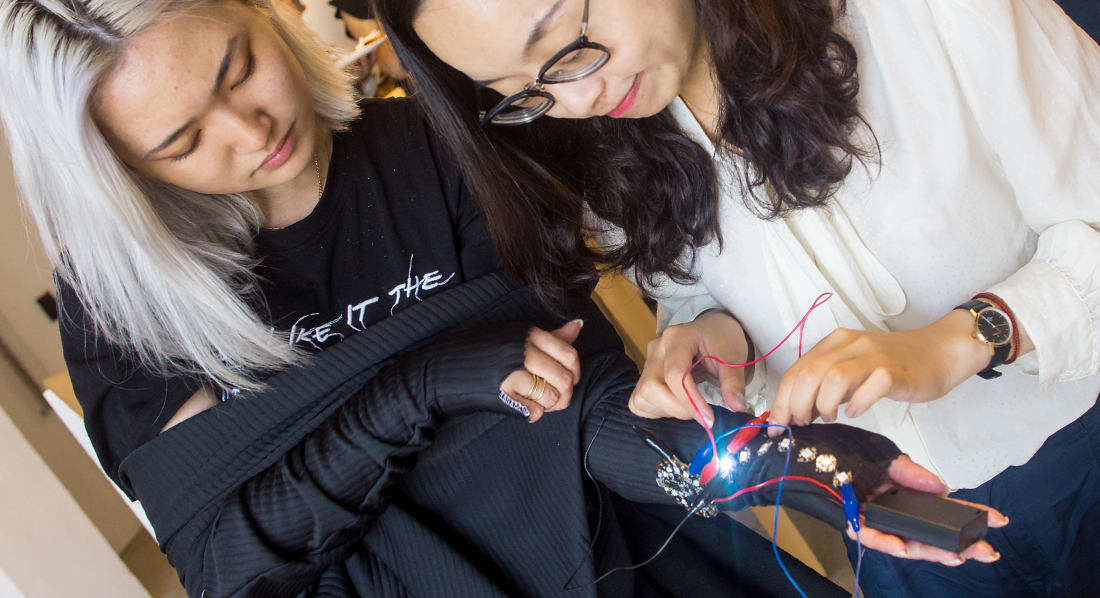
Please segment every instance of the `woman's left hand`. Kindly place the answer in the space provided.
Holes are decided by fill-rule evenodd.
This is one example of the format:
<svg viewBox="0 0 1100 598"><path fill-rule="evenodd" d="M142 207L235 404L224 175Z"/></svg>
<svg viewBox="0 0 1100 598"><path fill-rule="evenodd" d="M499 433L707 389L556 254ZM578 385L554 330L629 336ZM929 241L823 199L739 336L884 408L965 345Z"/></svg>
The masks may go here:
<svg viewBox="0 0 1100 598"><path fill-rule="evenodd" d="M835 421L840 404L849 403L844 414L850 418L858 416L884 397L907 402L927 402L941 397L963 381L986 367L991 359L988 347L971 336L974 324L974 317L964 310L955 310L925 328L900 332L885 332L841 329L834 331L793 364L783 376L771 412L770 423L803 425L811 422L819 415L827 422ZM773 436L782 431L774 428Z"/></svg>
<svg viewBox="0 0 1100 598"><path fill-rule="evenodd" d="M936 562L950 566L961 565L965 560L972 559L989 564L999 559L1001 555L986 541L975 542L960 554L889 534L861 525L859 540L864 547L902 558ZM886 472L891 480L875 489L876 496L895 486L900 486L928 493L945 494L949 490L938 477L914 462L908 456L902 455L892 462ZM955 501L988 511L988 524L991 529L1003 527L1010 522L1003 514L987 506ZM857 538L850 524L846 533L853 541Z"/></svg>

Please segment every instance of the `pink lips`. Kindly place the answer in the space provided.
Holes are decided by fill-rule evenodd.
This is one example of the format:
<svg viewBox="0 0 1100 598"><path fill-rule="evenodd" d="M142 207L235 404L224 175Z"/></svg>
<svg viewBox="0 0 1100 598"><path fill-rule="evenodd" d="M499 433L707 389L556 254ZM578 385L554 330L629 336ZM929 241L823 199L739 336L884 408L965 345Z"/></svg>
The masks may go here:
<svg viewBox="0 0 1100 598"><path fill-rule="evenodd" d="M641 74L640 72L635 78L631 88L621 102L615 109L608 113L608 116L618 118L625 114L632 107L637 95Z"/></svg>
<svg viewBox="0 0 1100 598"><path fill-rule="evenodd" d="M261 165L258 170L273 170L285 163L292 153L294 148L294 141L293 129L290 129L281 144Z"/></svg>

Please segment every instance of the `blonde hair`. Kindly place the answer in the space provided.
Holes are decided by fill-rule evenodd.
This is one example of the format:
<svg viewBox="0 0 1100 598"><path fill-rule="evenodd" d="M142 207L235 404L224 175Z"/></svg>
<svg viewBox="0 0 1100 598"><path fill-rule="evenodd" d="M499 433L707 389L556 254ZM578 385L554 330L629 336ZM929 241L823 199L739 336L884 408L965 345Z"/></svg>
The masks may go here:
<svg viewBox="0 0 1100 598"><path fill-rule="evenodd" d="M278 370L298 360L299 353L255 312L260 303L250 243L264 216L252 198L245 194L204 196L137 173L119 160L92 119L89 104L96 86L116 61L127 38L167 19L218 4L219 0L0 0L0 114L11 149L16 175L26 208L37 227L58 277L73 287L99 335L123 348L144 366L165 375L200 375L225 388L257 389L259 374ZM301 64L311 90L318 124L332 131L344 128L358 113L348 78L335 67L334 59L290 9L271 0L221 0L241 3L265 15Z"/></svg>

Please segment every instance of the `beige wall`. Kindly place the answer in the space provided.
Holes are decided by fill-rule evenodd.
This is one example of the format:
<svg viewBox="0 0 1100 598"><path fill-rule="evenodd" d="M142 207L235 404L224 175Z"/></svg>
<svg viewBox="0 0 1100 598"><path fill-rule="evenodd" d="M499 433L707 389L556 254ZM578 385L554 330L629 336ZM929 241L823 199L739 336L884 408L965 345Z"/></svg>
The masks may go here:
<svg viewBox="0 0 1100 598"><path fill-rule="evenodd" d="M118 557L116 552L100 533L19 431L7 413L0 409L0 548L0 570L24 598L149 598L149 595Z"/></svg>
<svg viewBox="0 0 1100 598"><path fill-rule="evenodd" d="M29 232L19 203L7 144L0 134L0 339L14 354L22 368L39 384L45 377L63 370L64 366L57 324L49 320L35 302L38 293L54 287L50 268L36 236ZM120 552L141 528L140 523L111 487L110 483L40 396L38 388L29 388L17 374L14 365L0 358L0 406L99 529L116 552Z"/></svg>

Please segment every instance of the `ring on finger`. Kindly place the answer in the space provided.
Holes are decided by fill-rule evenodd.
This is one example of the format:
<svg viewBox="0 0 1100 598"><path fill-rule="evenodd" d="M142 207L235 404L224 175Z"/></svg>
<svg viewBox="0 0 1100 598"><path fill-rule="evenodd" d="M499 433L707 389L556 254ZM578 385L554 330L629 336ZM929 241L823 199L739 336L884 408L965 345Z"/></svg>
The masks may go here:
<svg viewBox="0 0 1100 598"><path fill-rule="evenodd" d="M546 388L547 384L545 378L539 377L539 389L536 396L532 400L537 403L539 402L545 393Z"/></svg>
<svg viewBox="0 0 1100 598"><path fill-rule="evenodd" d="M532 385L530 389L522 398L526 400L533 400L536 402L538 400L533 398L538 390L543 379L539 375L535 374L531 374L532 376Z"/></svg>

